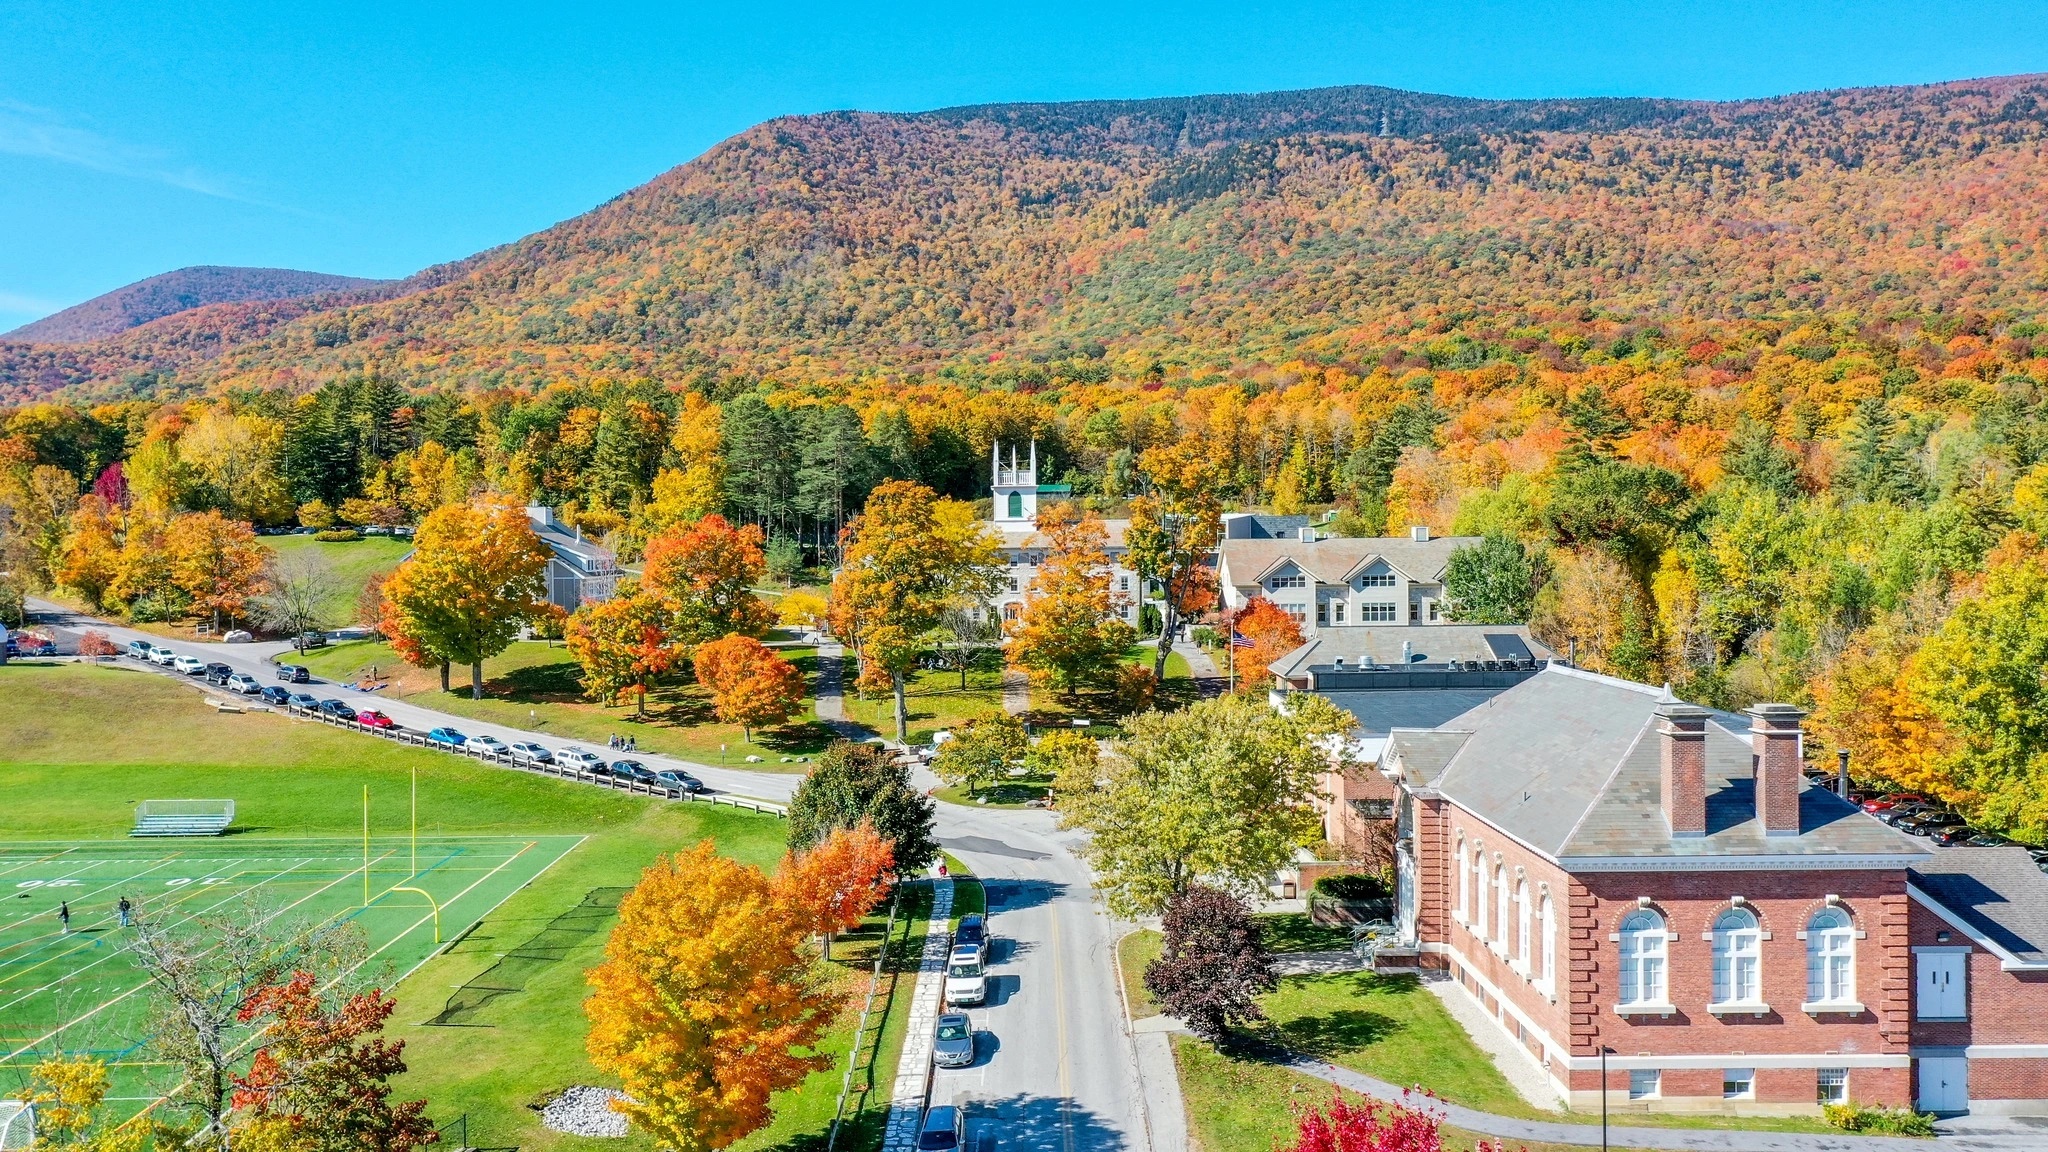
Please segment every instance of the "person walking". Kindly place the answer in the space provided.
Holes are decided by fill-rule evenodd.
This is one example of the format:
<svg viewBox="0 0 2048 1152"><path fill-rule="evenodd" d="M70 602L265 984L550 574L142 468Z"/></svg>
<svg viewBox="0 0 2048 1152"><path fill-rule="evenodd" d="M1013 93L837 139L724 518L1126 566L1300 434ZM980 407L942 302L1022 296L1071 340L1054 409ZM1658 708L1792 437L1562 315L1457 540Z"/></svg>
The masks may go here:
<svg viewBox="0 0 2048 1152"><path fill-rule="evenodd" d="M68 905L68 901L62 901L60 904L59 916L63 931L68 933L70 924L71 915Z"/></svg>
<svg viewBox="0 0 2048 1152"><path fill-rule="evenodd" d="M131 921L132 905L128 898L123 895L118 902L117 911L119 926L124 929L130 927Z"/></svg>

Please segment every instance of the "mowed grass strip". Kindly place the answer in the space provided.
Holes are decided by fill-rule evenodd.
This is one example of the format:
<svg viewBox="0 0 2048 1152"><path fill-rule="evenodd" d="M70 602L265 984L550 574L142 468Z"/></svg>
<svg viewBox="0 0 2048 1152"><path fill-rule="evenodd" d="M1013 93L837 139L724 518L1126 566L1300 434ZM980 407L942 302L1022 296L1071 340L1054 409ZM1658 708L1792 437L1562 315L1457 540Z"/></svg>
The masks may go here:
<svg viewBox="0 0 2048 1152"><path fill-rule="evenodd" d="M748 754L761 757L754 770L803 771L807 766L796 759L815 756L831 740L830 732L815 719L816 652L811 647L780 650L805 678L806 700L787 725L755 730L750 741L743 728L716 720L708 694L692 681L663 683L650 690L644 718L630 704L607 707L584 698L580 668L561 642L519 641L484 663L484 698L472 699L467 667L452 668L450 691L441 692L438 669L422 669L404 663L386 642L357 640L281 659L302 662L320 679L349 684L381 683L383 694L458 716L513 726L600 746L611 736L632 736L641 750L730 766L744 765Z"/></svg>

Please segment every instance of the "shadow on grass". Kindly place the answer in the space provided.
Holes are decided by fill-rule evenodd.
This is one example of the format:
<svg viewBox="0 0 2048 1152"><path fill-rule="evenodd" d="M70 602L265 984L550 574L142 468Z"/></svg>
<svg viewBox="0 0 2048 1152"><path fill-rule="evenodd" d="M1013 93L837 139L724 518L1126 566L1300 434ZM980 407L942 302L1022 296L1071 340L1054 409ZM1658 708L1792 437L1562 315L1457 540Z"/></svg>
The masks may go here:
<svg viewBox="0 0 2048 1152"><path fill-rule="evenodd" d="M1273 1040L1296 1051L1325 1059L1364 1048L1398 1033L1404 1027L1399 1021L1379 1013L1356 1009L1339 1009L1323 1015L1297 1018L1274 1025L1270 1033Z"/></svg>

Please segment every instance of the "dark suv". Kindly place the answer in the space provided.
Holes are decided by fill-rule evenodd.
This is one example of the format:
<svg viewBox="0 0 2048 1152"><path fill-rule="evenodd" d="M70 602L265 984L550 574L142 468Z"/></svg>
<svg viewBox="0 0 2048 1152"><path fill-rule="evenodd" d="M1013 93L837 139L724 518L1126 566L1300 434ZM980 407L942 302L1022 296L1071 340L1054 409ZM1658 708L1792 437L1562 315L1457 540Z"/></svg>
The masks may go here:
<svg viewBox="0 0 2048 1152"><path fill-rule="evenodd" d="M234 670L224 663L214 662L207 664L204 670L204 677L208 683L224 686Z"/></svg>
<svg viewBox="0 0 2048 1152"><path fill-rule="evenodd" d="M309 670L305 666L290 664L279 664L276 670L276 676L278 680L291 683L307 683L311 679Z"/></svg>
<svg viewBox="0 0 2048 1152"><path fill-rule="evenodd" d="M610 769L611 775L615 778L651 785L659 783L655 772L638 760L623 759L611 762Z"/></svg>

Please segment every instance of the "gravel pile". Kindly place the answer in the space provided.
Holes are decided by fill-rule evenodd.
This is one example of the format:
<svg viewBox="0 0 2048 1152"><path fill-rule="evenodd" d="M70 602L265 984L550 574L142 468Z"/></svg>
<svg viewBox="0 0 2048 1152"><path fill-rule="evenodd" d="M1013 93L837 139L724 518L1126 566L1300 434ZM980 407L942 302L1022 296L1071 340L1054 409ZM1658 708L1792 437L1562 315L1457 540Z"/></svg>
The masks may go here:
<svg viewBox="0 0 2048 1152"><path fill-rule="evenodd" d="M550 1130L587 1137L624 1137L629 1134L627 1118L609 1107L611 1099L625 1099L623 1093L613 1089L585 1086L574 1086L565 1090L542 1110L542 1124Z"/></svg>

